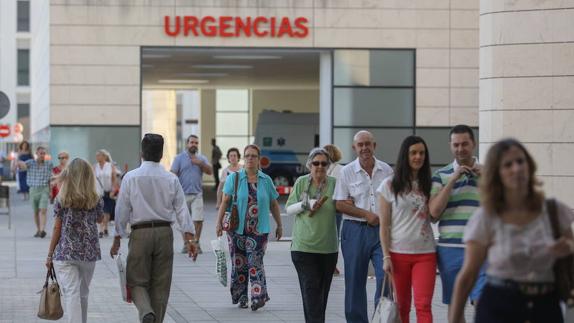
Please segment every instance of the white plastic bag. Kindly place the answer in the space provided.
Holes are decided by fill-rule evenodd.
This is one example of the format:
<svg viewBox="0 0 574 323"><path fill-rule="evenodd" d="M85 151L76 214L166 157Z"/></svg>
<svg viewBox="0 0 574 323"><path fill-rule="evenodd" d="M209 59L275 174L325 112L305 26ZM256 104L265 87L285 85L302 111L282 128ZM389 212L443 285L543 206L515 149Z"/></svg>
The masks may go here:
<svg viewBox="0 0 574 323"><path fill-rule="evenodd" d="M216 258L216 274L218 278L220 283L225 287L227 286L227 261L225 251L226 246L225 242L222 236L217 239L211 241L212 248L215 254Z"/></svg>
<svg viewBox="0 0 574 323"><path fill-rule="evenodd" d="M389 296L381 296L379 303L376 308L372 319L372 323L401 323L401 320L397 303L395 302L396 296L392 279L387 280L387 275L385 275L383 281L383 285L382 290L384 291L388 281L389 291Z"/></svg>
<svg viewBox="0 0 574 323"><path fill-rule="evenodd" d="M126 269L125 262L121 254L117 254L115 258L118 271L118 273L120 288L122 294L122 298L125 302L132 303L130 291L127 285L126 273Z"/></svg>

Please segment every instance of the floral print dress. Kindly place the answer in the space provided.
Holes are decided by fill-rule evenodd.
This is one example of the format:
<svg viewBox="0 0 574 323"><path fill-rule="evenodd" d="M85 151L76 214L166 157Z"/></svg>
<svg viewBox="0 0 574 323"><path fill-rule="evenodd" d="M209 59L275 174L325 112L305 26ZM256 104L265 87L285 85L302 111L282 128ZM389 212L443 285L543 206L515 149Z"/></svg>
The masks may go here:
<svg viewBox="0 0 574 323"><path fill-rule="evenodd" d="M260 234L257 230L259 211L257 203L257 183L248 183L248 203L245 220L244 233L240 234L234 232L228 231L228 237L232 262L231 284L230 288L233 304L241 303L247 303L248 299L248 280L251 284L251 299L252 303L256 303L265 302L269 300L266 283L263 261L268 239L268 234Z"/></svg>

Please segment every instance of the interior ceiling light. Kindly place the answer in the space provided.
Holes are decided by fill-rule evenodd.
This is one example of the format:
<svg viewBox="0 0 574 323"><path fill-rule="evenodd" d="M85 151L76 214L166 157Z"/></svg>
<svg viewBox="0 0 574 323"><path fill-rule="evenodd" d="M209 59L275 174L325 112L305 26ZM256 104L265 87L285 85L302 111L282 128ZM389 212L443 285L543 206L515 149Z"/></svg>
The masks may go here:
<svg viewBox="0 0 574 323"><path fill-rule="evenodd" d="M143 53L142 56L142 58L148 59L163 58L170 58L173 56L169 54L155 54Z"/></svg>
<svg viewBox="0 0 574 323"><path fill-rule="evenodd" d="M197 64L199 65L194 65L190 66L193 68L204 69L251 69L254 67L250 65L246 65L226 64Z"/></svg>
<svg viewBox="0 0 574 323"><path fill-rule="evenodd" d="M183 72L181 73L176 73L173 75L181 76L200 77L222 77L230 75L227 73L201 73L187 72Z"/></svg>
<svg viewBox="0 0 574 323"><path fill-rule="evenodd" d="M184 79L178 80L180 79L175 79L169 80L171 79L167 79L163 80L159 80L158 83L163 84L204 84L209 83L209 80L190 80Z"/></svg>
<svg viewBox="0 0 574 323"><path fill-rule="evenodd" d="M282 57L280 56L266 55L217 55L212 57L216 59L239 60L267 60L278 59L282 59Z"/></svg>

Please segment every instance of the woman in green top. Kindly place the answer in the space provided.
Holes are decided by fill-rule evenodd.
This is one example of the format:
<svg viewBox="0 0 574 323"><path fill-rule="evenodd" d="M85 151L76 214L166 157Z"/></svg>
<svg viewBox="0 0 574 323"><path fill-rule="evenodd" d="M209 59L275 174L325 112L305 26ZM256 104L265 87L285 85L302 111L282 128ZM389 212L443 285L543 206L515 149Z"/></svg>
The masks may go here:
<svg viewBox="0 0 574 323"><path fill-rule="evenodd" d="M323 148L314 148L309 154L306 166L310 170L310 174L298 178L286 204L288 214L295 217L291 252L292 260L298 273L306 322L325 322L325 312L331 283L338 256L335 202L332 200L336 179L327 175L327 171L330 161L328 153Z"/></svg>

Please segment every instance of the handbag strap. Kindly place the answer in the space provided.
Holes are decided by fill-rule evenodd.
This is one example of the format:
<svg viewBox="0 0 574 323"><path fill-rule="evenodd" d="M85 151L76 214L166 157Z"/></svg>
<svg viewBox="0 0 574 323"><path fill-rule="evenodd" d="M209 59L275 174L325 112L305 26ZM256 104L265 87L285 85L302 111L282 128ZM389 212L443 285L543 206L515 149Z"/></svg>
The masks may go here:
<svg viewBox="0 0 574 323"><path fill-rule="evenodd" d="M553 235L554 239L558 240L561 236L559 220L558 218L557 211L556 200L554 199L547 199L546 201L546 205L549 217Z"/></svg>
<svg viewBox="0 0 574 323"><path fill-rule="evenodd" d="M396 296L394 286L392 279L389 279L387 280L388 275L385 273L382 284L382 292L384 295L385 288L388 284L389 288L389 294L388 298L393 301L396 302Z"/></svg>
<svg viewBox="0 0 574 323"><path fill-rule="evenodd" d="M239 171L235 173L234 180L234 187L233 204L235 204L236 206L237 200L238 182L239 180Z"/></svg>

